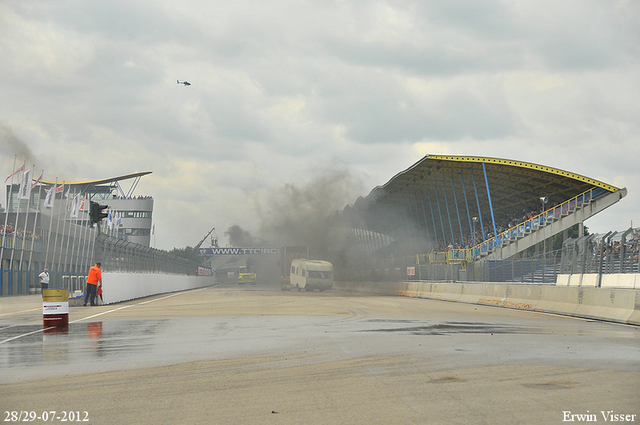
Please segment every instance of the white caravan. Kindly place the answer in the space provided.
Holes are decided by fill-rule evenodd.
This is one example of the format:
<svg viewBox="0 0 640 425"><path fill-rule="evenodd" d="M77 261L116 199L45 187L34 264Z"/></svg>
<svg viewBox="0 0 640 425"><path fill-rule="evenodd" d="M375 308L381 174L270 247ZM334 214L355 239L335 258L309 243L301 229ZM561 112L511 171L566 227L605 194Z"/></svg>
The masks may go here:
<svg viewBox="0 0 640 425"><path fill-rule="evenodd" d="M318 260L294 259L291 264L290 277L290 285L299 290L304 289L307 291L312 291L315 289L322 291L331 289L333 284L333 266L330 262Z"/></svg>

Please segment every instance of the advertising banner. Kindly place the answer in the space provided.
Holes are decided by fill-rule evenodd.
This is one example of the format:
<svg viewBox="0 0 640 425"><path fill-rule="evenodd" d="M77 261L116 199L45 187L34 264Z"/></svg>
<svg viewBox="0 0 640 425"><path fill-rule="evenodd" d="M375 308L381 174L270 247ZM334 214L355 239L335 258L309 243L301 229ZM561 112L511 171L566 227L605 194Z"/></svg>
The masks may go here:
<svg viewBox="0 0 640 425"><path fill-rule="evenodd" d="M247 247L249 248L199 248L197 253L201 256L233 255L280 255L281 251L281 248Z"/></svg>
<svg viewBox="0 0 640 425"><path fill-rule="evenodd" d="M43 324L45 327L68 326L69 310L68 293L68 289L45 289L43 292Z"/></svg>

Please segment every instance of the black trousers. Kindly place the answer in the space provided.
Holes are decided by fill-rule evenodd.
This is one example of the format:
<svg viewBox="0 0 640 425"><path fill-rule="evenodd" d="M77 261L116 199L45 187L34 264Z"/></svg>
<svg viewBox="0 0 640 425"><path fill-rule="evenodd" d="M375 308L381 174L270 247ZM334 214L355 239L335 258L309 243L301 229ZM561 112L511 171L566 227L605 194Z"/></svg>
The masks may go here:
<svg viewBox="0 0 640 425"><path fill-rule="evenodd" d="M95 304L95 299L97 292L97 285L87 283L86 288L86 292L84 301L84 305L86 305L88 301L89 299L91 304L93 307Z"/></svg>

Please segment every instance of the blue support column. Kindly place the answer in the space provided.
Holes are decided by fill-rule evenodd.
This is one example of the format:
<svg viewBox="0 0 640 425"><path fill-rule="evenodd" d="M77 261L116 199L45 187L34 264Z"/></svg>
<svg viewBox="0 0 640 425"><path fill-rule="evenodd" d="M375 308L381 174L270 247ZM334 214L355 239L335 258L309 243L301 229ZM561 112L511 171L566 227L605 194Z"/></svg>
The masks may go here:
<svg viewBox="0 0 640 425"><path fill-rule="evenodd" d="M398 231L396 240L399 242L401 237L403 240L405 237L403 233L404 233L404 231L401 220L398 216L397 209L395 208L391 211L394 217L396 225L397 231Z"/></svg>
<svg viewBox="0 0 640 425"><path fill-rule="evenodd" d="M490 191L487 174L486 171L485 163L484 162L482 163L484 175L485 180L488 198L492 221L494 232L494 237L497 237L497 231L495 223L494 213L493 211L491 198Z"/></svg>
<svg viewBox="0 0 640 425"><path fill-rule="evenodd" d="M427 195L429 198L429 209L431 212L431 221L433 224L433 233L436 239L436 249L437 249L439 245L438 238L438 227L436 224L436 217L434 213L433 212L433 205L431 202L431 193L428 188L427 191Z"/></svg>
<svg viewBox="0 0 640 425"><path fill-rule="evenodd" d="M455 238L451 219L451 215L447 197L446 192L446 188L444 178L442 182L443 186L443 192L445 200L445 204L449 223L450 227L451 236L452 236L451 244L455 246Z"/></svg>
<svg viewBox="0 0 640 425"><path fill-rule="evenodd" d="M395 229L392 230L393 238L393 239L397 241L400 235L399 236L399 231L400 229L397 223L397 218L394 212L394 210L390 209L389 209L388 213L391 217L389 221L391 224L391 219L392 217Z"/></svg>
<svg viewBox="0 0 640 425"><path fill-rule="evenodd" d="M451 177L452 189L454 197L454 202L456 209L459 226L460 233L461 237L461 247L464 248L465 246L464 234L463 232L460 215L458 206L457 199L453 177L453 174Z"/></svg>
<svg viewBox="0 0 640 425"><path fill-rule="evenodd" d="M484 229L482 216L481 209L480 207L478 194L477 187L474 174L473 169L471 169L474 188L477 205L478 211L478 217L480 222L483 240L483 241L486 240L486 235Z"/></svg>
<svg viewBox="0 0 640 425"><path fill-rule="evenodd" d="M416 215L419 229L420 237L423 246L427 247L427 242L426 244L425 240L421 227L419 212L416 193L414 191L414 198L416 210ZM425 228L426 226L426 220L425 222Z"/></svg>
<svg viewBox="0 0 640 425"><path fill-rule="evenodd" d="M443 239L445 247L445 249L447 244L446 241L446 236L442 214L440 206L439 199L437 191L437 188L433 188L435 189L436 199L436 201L439 213L440 221L441 225L441 229L443 233Z"/></svg>
<svg viewBox="0 0 640 425"><path fill-rule="evenodd" d="M423 194L421 191L421 202L423 210L423 216L425 223L425 227L427 235L427 249L430 247L431 241L430 233L428 227L428 223L427 219L425 206L424 203ZM416 204L417 206L417 202L416 200Z"/></svg>
<svg viewBox="0 0 640 425"><path fill-rule="evenodd" d="M407 207L407 205L404 199L403 200L403 205L405 209L405 213L407 232L408 230L409 241L410 239L416 248L417 246L417 239L416 239L414 230L411 225L412 221L412 217L410 203L410 199L406 199L409 203L409 207Z"/></svg>
<svg viewBox="0 0 640 425"><path fill-rule="evenodd" d="M476 245L475 239L475 235L473 231L472 221L469 208L466 191L464 183L464 178L462 172L461 175L460 173L463 191L467 213L469 225L470 232L472 235L472 246Z"/></svg>
<svg viewBox="0 0 640 425"><path fill-rule="evenodd" d="M437 227L435 219L434 211L433 210L431 197L430 192L427 188L430 210L431 212L432 220L434 227L434 233L436 245L436 249L438 248L439 244L437 232Z"/></svg>

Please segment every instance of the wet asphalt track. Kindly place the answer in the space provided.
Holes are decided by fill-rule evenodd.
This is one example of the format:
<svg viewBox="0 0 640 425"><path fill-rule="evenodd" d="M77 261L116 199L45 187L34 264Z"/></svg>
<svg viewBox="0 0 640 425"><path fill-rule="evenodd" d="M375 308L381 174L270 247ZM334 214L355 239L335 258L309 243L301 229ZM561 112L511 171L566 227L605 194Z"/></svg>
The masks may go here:
<svg viewBox="0 0 640 425"><path fill-rule="evenodd" d="M105 424L213 423L230 424L298 424L529 423L542 424L565 423L566 414L596 414L597 422L605 422L601 411L635 416L635 423L640 420L640 330L636 327L497 308L400 297L365 296L335 292L281 292L278 288L262 287L216 287L152 297L108 306L71 308L69 327L61 332L42 331L41 300L36 296L0 298L0 406L5 419L12 419L5 411L79 411L86 423Z"/></svg>

